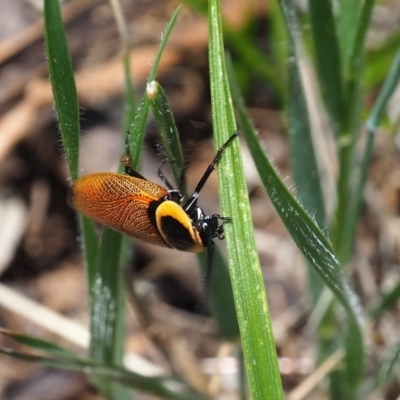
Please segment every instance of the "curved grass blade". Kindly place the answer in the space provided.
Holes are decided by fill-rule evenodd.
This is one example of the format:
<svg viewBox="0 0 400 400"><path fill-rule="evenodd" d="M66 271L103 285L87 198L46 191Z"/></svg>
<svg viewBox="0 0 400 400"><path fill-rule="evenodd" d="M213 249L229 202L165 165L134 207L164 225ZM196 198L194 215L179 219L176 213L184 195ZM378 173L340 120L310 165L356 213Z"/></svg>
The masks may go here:
<svg viewBox="0 0 400 400"><path fill-rule="evenodd" d="M185 384L172 377L146 377L119 367L112 366L87 359L78 358L72 359L55 358L41 355L35 355L17 351L10 349L0 348L0 354L2 354L26 362L34 362L46 367L48 367L79 372L96 377L98 381L103 381L107 380L117 382L122 385L136 389L165 399L178 400L201 400L203 397ZM120 399L114 396L109 399Z"/></svg>
<svg viewBox="0 0 400 400"><path fill-rule="evenodd" d="M246 185L244 178L242 162L236 143L232 143L226 152L219 166L219 180L222 215L232 216L232 223L226 225L226 238L232 283L250 389L253 399L282 399L283 397L275 346L273 338L263 280L253 234L253 229ZM212 112L216 145L220 146L236 129L225 64L225 58L222 31L220 5L217 0L211 0L209 4L209 53Z"/></svg>
<svg viewBox="0 0 400 400"><path fill-rule="evenodd" d="M78 358L75 354L61 346L55 343L42 339L42 338L16 332L0 328L0 334L8 337L15 341L15 342L23 345L35 350L43 352L54 357L62 357L68 360L73 360Z"/></svg>
<svg viewBox="0 0 400 400"><path fill-rule="evenodd" d="M250 151L264 186L275 208L296 244L308 261L315 269L347 312L348 318L346 337L346 354L347 368L353 379L352 383L355 387L361 378L363 370L363 339L360 320L361 314L358 300L348 285L343 275L341 267L328 240L311 217L310 217L284 184L267 157L256 136L255 130L242 102L239 90L233 78L231 84L239 113L240 122Z"/></svg>
<svg viewBox="0 0 400 400"><path fill-rule="evenodd" d="M343 245L341 249L344 259L349 257L353 242L354 234L358 217L365 185L367 178L368 169L371 162L372 152L376 131L382 120L388 102L397 86L400 79L400 49L393 62L392 66L369 116L366 123L367 135L367 140L364 151L363 157L361 161L361 166L353 202L351 204L343 233L344 237L342 240Z"/></svg>
<svg viewBox="0 0 400 400"><path fill-rule="evenodd" d="M325 212L325 206L322 192L320 175L315 153L306 98L304 93L300 70L301 61L300 34L296 17L293 10L288 6L282 14L287 33L289 50L288 76L288 86L287 107L288 111L287 124L291 165L298 196L305 208L313 211L315 221L319 227L326 227ZM317 301L323 289L323 283L318 275L311 266L307 263L307 269L311 298L314 305ZM312 7L312 0L309 5Z"/></svg>
<svg viewBox="0 0 400 400"><path fill-rule="evenodd" d="M364 188L367 177L368 167L370 164L372 153L373 144L377 129L383 118L386 107L394 91L397 87L400 79L400 51L399 49L394 60L390 71L383 85L366 124L368 137L364 153L359 181L356 193L356 203L352 210L351 219L348 228L354 231ZM400 279L390 291L382 295L379 300L370 311L370 315L375 318L381 314L387 308L394 306L400 295Z"/></svg>
<svg viewBox="0 0 400 400"><path fill-rule="evenodd" d="M313 144L308 110L299 68L300 63L299 46L299 31L294 9L282 5L283 17L287 29L289 49L288 80L288 88L289 92L288 101L288 124L289 142L293 174L299 197L305 208L313 210L315 220L320 227L326 226L325 215L325 210L320 181L320 177Z"/></svg>

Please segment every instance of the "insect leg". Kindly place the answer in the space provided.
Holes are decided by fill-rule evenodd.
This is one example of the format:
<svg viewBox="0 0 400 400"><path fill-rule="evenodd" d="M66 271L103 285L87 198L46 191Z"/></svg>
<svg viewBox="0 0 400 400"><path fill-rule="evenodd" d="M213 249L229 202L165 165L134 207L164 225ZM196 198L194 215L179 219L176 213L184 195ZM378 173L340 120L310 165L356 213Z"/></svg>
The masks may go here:
<svg viewBox="0 0 400 400"><path fill-rule="evenodd" d="M171 163L175 161L168 161L167 159L163 159L159 168L158 169L158 175L161 180L162 180L169 190L174 190L174 188L170 183L165 176L162 171L163 166L168 162Z"/></svg>
<svg viewBox="0 0 400 400"><path fill-rule="evenodd" d="M130 130L126 132L125 141L125 153L121 158L121 162L125 169L126 171L126 167L130 167L132 170L131 155L129 145Z"/></svg>
<svg viewBox="0 0 400 400"><path fill-rule="evenodd" d="M209 296L211 280L212 276L212 269L213 259L215 247L215 243L211 240L210 240L207 246L207 258L206 265L203 277L202 286L202 292L200 304L196 308L197 313L201 316L205 316L207 308L207 304L209 300Z"/></svg>
<svg viewBox="0 0 400 400"><path fill-rule="evenodd" d="M198 183L194 191L185 203L183 207L185 211L189 214L193 211L197 204L197 200L199 193L202 189L213 171L214 171L216 165L221 158L224 152L233 140L238 136L239 132L235 131L231 136L218 150L213 160L206 170L202 177Z"/></svg>
<svg viewBox="0 0 400 400"><path fill-rule="evenodd" d="M131 161L131 155L129 146L129 142L130 132L128 131L126 132L125 141L125 153L126 154L121 157L121 162L124 167L125 173L131 176L139 179L146 180L146 178L145 178L135 170L133 169Z"/></svg>
<svg viewBox="0 0 400 400"><path fill-rule="evenodd" d="M214 237L216 237L220 240L223 240L224 238L224 227L222 223L220 226L218 226ZM223 217L217 214L213 214L212 218L213 217L216 217L222 221L223 223L226 222L231 222L233 218L229 217Z"/></svg>

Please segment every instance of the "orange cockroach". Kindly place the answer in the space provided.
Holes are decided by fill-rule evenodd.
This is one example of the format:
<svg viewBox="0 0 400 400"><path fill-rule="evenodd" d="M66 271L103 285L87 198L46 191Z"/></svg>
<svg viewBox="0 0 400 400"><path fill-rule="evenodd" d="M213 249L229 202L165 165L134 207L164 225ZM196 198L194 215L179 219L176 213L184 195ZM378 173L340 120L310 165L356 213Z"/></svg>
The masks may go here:
<svg viewBox="0 0 400 400"><path fill-rule="evenodd" d="M183 194L178 190L174 189L162 173L162 164L157 173L168 189L149 181L131 167L129 148L126 142L126 154L123 158L126 175L115 173L96 173L81 177L73 185L71 198L74 208L84 215L119 232L145 241L156 245L189 252L200 252L206 248L208 251L206 269L204 280L207 290L211 275L213 253L215 246L213 238L223 239L223 225L218 221L230 221L230 218L222 217L218 214L206 215L202 209L197 206L198 196L228 146L239 135L236 131L219 149L212 162L207 168L192 194L183 203Z"/></svg>

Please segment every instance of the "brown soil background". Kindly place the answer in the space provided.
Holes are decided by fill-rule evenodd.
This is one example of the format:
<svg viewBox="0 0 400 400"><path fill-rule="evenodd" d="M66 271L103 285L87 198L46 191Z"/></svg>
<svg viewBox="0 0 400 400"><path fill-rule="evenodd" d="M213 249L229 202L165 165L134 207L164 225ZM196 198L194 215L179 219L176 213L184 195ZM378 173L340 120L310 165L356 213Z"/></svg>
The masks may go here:
<svg viewBox="0 0 400 400"><path fill-rule="evenodd" d="M0 274L1 284L85 327L87 323L86 283L75 213L66 203L70 181L58 134L45 59L41 11L28 3L0 0L0 219ZM127 347L129 352L139 354L157 364L163 364L162 347L177 371L196 387L215 386L220 398L236 398L237 381L227 365L217 376L211 369L217 355L231 362L235 347L222 342L215 331L210 317L206 319L207 330L199 333L197 317L190 314L201 293L201 279L195 256L136 242L131 267L138 295L153 313L145 325L135 307L131 307L128 317L129 337ZM72 0L65 7L66 30L75 71L82 117L82 173L116 170L122 147L123 80L119 36L109 3L99 0ZM302 258L269 203L243 144L243 152L259 253L266 284L285 390L289 393L313 371L312 333L308 330L307 284ZM384 130L377 138L351 265L352 283L365 306L372 304L377 295L398 279L400 193L399 144ZM194 186L213 156L207 57L207 22L184 7L164 54L158 76L168 95L181 136L189 166L187 176L189 188ZM7 400L38 399L44 400L95 399L101 398L81 374L46 369L0 356L0 398ZM162 32L178 3L171 1L121 1L128 22L132 48L132 67L137 93L141 93ZM282 115L267 87L255 78L253 87L248 95L249 110L262 139L282 177L290 177L287 145L281 120ZM53 340L83 354L83 348L15 311L4 306L0 298L0 326ZM268 46L264 16L267 11L264 2L255 1L248 5L237 0L224 2L224 16L230 25L239 28L251 17L256 21L261 46ZM374 345L369 360L370 365L396 337L398 309L384 315L378 326L369 327L368 340ZM144 176L155 180L159 159L156 150L158 135L154 121L149 119L141 170ZM201 196L200 204L206 212L219 213L215 173ZM394 385L382 393L385 399L396 399L400 393L399 388ZM316 389L309 398L324 399L323 390ZM330 161L326 168L335 175L335 161ZM0 346L9 346L8 340L0 336ZM384 25L389 33L393 23L391 19ZM393 13L399 14L398 7L392 6Z"/></svg>

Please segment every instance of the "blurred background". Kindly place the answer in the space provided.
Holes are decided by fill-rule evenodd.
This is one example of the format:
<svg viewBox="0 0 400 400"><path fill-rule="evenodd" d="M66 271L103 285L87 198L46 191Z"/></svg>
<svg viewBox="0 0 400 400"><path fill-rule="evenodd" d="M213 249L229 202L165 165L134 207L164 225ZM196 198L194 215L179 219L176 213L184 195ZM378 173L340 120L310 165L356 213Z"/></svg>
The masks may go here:
<svg viewBox="0 0 400 400"><path fill-rule="evenodd" d="M54 314L44 315L48 325L42 322L40 305L76 323L78 336L88 324L86 281L76 215L67 203L70 180L58 133L44 50L41 1L0 1L0 209L0 326L53 340L84 355L84 338L76 341L72 329L63 336L52 328L61 323ZM130 270L135 279L135 294L127 316L129 333L127 352L153 361L152 365L143 365L143 371L161 364L165 353L178 371L195 387L214 384L220 399L237 399L238 369L232 345L221 341L211 317L207 316L201 324L194 309L202 297L201 276L196 256L135 241ZM78 90L82 126L81 174L116 170L123 150L124 133L122 129L124 83L119 37L111 7L106 0L71 0L64 2L64 19ZM251 160L242 144L256 238L268 296L284 388L288 396L315 368L311 335L307 322L309 315L307 279L302 257L274 211L261 187ZM351 281L364 305L369 305L399 277L400 165L397 118L399 101L392 100L388 115L390 120L377 137L356 238L355 253L351 263ZM193 188L214 156L211 120L207 49L207 20L184 5L162 58L158 78L167 93L180 134L188 166L186 177L189 189ZM0 398L9 400L24 399L101 399L82 374L52 370L0 356ZM248 109L268 153L283 178L291 185L291 175L284 121L284 108L275 83L256 73L248 73L247 65L238 63L238 73ZM167 22L178 4L174 1L121 0L131 39L132 74L138 97L143 93L148 72ZM368 40L365 79L365 113L374 99L400 42L400 2L381 1L374 12ZM261 52L268 54L273 46L268 2L229 0L222 3L225 22L229 28L251 38ZM395 307L369 330L369 341L374 344L369 361L372 372L375 358L397 337L399 310ZM158 183L157 172L160 160L157 150L159 135L151 117L148 123L140 173ZM332 189L337 170L333 144L327 141L317 150L324 154L326 207L332 211L335 200ZM219 213L217 175L213 174L198 201L206 213ZM391 383L372 398L397 399L400 395L399 383ZM288 398L327 399L323 386L317 383L312 395ZM312 88L318 84L311 69L306 83ZM329 129L326 120L314 116L321 129ZM139 311L142 302L150 312L145 319ZM299 14L305 11L305 2L297 1ZM235 61L235 51L227 40L227 45ZM224 360L217 371L217 356ZM1 345L8 346L7 339L0 337Z"/></svg>

